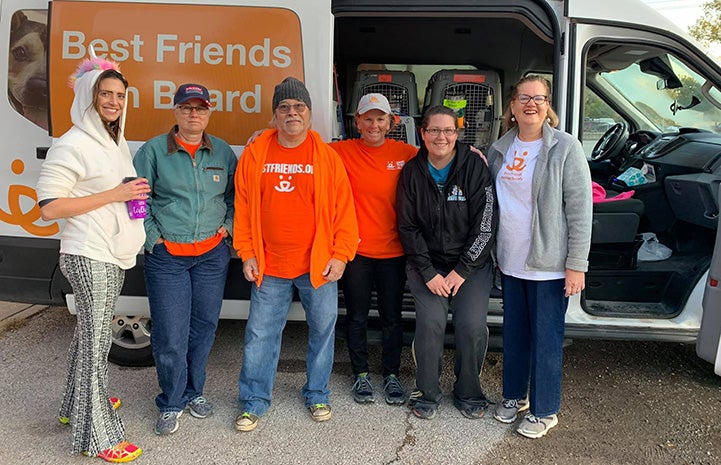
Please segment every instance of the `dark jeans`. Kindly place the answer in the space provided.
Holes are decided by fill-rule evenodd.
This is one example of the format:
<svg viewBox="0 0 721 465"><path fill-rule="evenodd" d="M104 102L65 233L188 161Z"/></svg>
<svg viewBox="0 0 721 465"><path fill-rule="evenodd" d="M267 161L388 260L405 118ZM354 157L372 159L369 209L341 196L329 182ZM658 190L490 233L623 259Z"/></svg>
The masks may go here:
<svg viewBox="0 0 721 465"><path fill-rule="evenodd" d="M371 301L371 292L375 288L377 296L377 302L382 330L382 371L383 377L393 374L398 375L402 348L402 303L406 277L404 256L386 259L375 259L357 255L354 260L347 264L342 281L342 285L347 313L347 342L351 364L354 375L369 371L368 361L367 322Z"/></svg>
<svg viewBox="0 0 721 465"><path fill-rule="evenodd" d="M230 251L224 241L213 249L198 257L176 256L169 254L164 244L155 245L152 254L145 252L145 279L152 321L151 340L159 384L162 391L156 398L156 404L162 412L183 410L188 402L203 394L206 377L206 364L214 339L220 313L230 257Z"/></svg>
<svg viewBox="0 0 721 465"><path fill-rule="evenodd" d="M409 267L407 272L409 284L414 297L416 312L416 326L414 346L417 365L416 376L416 386L424 396L414 403L437 406L442 396L439 380L448 312L452 312L455 346L454 370L456 378L453 391L455 405L460 409L477 406L485 397L480 384L480 376L487 348L488 340L487 316L491 283L491 266L489 262L482 267L475 269L467 278L455 296L446 298L431 293L420 273ZM439 271L442 276L446 274Z"/></svg>
<svg viewBox="0 0 721 465"><path fill-rule="evenodd" d="M509 399L522 399L529 393L530 412L539 417L547 416L557 413L560 408L562 371L562 351L565 332L565 317L568 301L564 294L565 280L535 281L516 278L503 274L502 279L502 286L504 313L503 332L503 397Z"/></svg>

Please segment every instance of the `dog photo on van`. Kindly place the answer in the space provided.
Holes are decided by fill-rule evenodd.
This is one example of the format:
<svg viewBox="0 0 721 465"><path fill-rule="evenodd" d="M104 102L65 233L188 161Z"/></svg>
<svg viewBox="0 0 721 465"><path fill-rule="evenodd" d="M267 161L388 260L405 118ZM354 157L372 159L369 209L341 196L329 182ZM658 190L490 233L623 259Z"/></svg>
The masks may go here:
<svg viewBox="0 0 721 465"><path fill-rule="evenodd" d="M48 129L48 95L47 72L47 10L18 10L13 15L11 20L8 79L8 98L13 108L27 119L44 129Z"/></svg>

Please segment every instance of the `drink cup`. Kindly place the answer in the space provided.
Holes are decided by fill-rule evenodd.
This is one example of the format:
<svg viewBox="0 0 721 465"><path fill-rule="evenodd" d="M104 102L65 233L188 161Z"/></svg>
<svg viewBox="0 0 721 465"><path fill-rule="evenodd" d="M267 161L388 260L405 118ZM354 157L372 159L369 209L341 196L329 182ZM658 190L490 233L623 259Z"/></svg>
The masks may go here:
<svg viewBox="0 0 721 465"><path fill-rule="evenodd" d="M128 212L130 219L142 219L146 217L147 213L147 203L145 199L133 199L126 202ZM127 177L123 179L124 183L137 179L136 177Z"/></svg>

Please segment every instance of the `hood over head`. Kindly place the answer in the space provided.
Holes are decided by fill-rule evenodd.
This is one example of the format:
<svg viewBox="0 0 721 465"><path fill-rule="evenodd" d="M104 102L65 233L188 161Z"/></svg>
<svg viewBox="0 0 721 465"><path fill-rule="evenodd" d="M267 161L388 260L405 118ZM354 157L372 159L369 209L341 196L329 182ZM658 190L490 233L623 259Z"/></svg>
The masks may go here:
<svg viewBox="0 0 721 465"><path fill-rule="evenodd" d="M108 132L99 114L93 104L93 88L100 75L109 70L114 70L120 73L119 65L112 61L93 57L83 61L69 79L69 85L74 89L75 95L71 109L71 120L73 124L103 144L116 144ZM124 130L127 107L124 106L119 119L118 144L124 141Z"/></svg>

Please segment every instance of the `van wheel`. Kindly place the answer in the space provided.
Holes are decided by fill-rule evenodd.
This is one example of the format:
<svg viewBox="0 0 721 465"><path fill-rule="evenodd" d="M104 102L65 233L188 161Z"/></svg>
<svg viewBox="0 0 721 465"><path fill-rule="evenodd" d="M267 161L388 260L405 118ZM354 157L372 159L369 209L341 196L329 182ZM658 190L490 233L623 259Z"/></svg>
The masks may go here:
<svg viewBox="0 0 721 465"><path fill-rule="evenodd" d="M150 318L133 316L114 316L111 324L112 332L112 345L108 357L109 361L118 365L139 367L152 366L154 362L150 340L150 336L151 322Z"/></svg>

